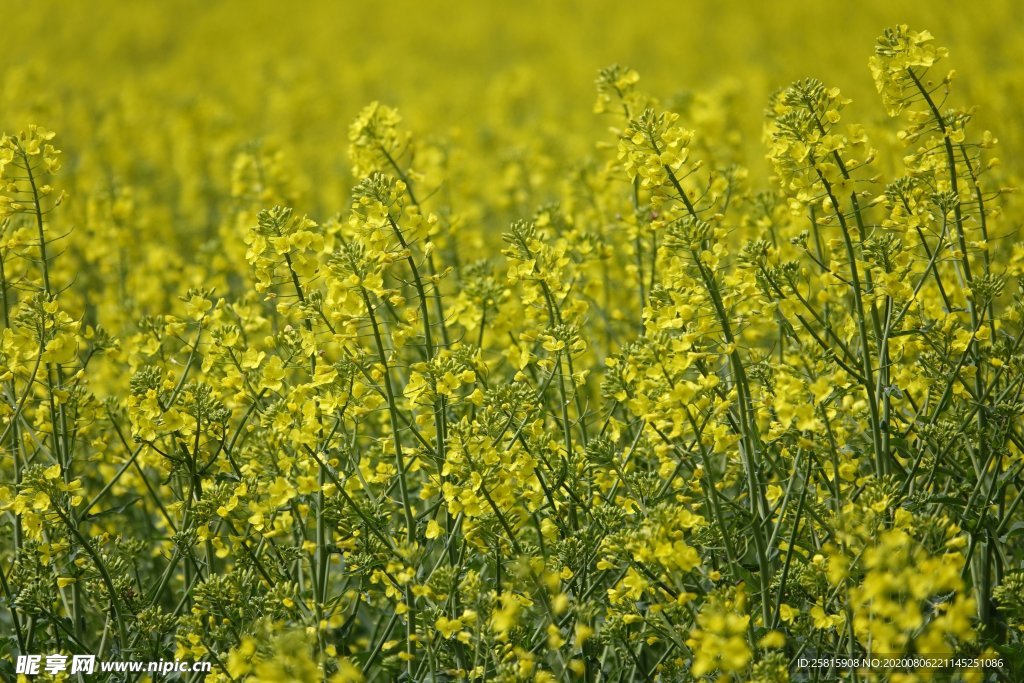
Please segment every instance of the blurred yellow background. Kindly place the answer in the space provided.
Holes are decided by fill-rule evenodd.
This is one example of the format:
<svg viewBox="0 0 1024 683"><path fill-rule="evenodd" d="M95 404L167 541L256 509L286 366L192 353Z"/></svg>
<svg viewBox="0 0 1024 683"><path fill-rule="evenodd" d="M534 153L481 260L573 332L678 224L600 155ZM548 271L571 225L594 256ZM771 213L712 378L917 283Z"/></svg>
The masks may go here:
<svg viewBox="0 0 1024 683"><path fill-rule="evenodd" d="M1020 149L1018 127L998 125L1016 112L1022 88L1016 71L1024 60L1024 9L1010 0L970 3L875 0L871 2L542 2L237 2L179 1L158 3L5 1L5 21L2 125L9 130L22 126L28 114L86 147L86 127L116 110L128 126L167 128L179 110L208 108L210 124L255 137L272 136L286 142L306 170L329 171L344 158L346 126L365 103L377 99L400 108L413 130L446 134L453 125L480 136L511 134L495 130L512 122L565 149L577 151L601 134L603 123L590 113L596 69L617 61L641 72L644 90L664 97L728 85L740 100L743 132L758 142L761 112L771 91L803 76L817 76L855 99L848 119L882 117L865 63L882 28L899 22L930 30L951 51L949 63L961 74L958 97L980 106L979 123L996 131L1010 150ZM200 135L179 139L179 144L202 144Z"/></svg>

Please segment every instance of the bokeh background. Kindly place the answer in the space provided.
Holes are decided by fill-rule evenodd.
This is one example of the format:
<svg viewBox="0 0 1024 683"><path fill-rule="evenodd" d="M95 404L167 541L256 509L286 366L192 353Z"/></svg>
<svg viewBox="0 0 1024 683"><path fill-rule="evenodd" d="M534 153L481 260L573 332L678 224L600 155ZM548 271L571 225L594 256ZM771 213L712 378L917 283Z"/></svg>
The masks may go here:
<svg viewBox="0 0 1024 683"><path fill-rule="evenodd" d="M619 1L517 2L213 2L196 0L150 3L5 0L1 124L10 131L33 119L60 132L69 152L95 147L95 141L120 137L133 147L132 162L146 166L154 183L189 184L190 179L176 177L177 157L196 153L210 157L211 184L228 177L228 169L215 166L220 154L252 139L270 140L286 149L309 191L308 199L324 210L350 183L345 160L347 126L362 106L373 99L398 107L413 130L436 135L460 135L464 151L491 154L490 163L502 163L523 143L523 131L551 157L585 155L604 131L605 123L591 112L596 69L617 62L639 70L645 90L666 98L722 90L738 100L736 130L751 142L750 168L764 171L759 144L762 111L771 91L804 76L817 76L854 99L847 120L883 118L865 62L881 29L898 22L930 30L949 51L960 76L957 98L976 105L979 125L996 129L1008 157L1021 150L1021 126L1004 124L1017 118L1022 87L1015 68L1024 61L1024 8L1011 0L972 3L875 0L868 2Z"/></svg>

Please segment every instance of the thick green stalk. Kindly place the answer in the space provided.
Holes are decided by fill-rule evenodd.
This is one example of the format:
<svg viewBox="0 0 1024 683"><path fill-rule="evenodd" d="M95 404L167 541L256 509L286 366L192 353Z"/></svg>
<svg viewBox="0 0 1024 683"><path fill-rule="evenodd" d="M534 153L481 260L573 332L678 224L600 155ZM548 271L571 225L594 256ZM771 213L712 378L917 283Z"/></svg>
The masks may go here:
<svg viewBox="0 0 1024 683"><path fill-rule="evenodd" d="M392 384L387 357L378 323L367 290L360 285L360 292L370 320L379 360L381 364L387 399L397 467L399 488L406 522L406 535L409 545L414 544L416 537L416 526L411 504L406 475L406 469L401 441L397 402ZM408 610L406 648L410 659L407 663L407 669L411 676L412 657L415 651L414 637L416 630L416 616L415 601L410 588L407 584L405 588L405 599Z"/></svg>
<svg viewBox="0 0 1024 683"><path fill-rule="evenodd" d="M857 255L852 241L850 227L829 182L819 169L817 173L828 196L840 225L843 241L851 271L851 279L850 288L853 295L857 326L862 348L863 385L865 390L870 415L872 440L875 456L876 473L881 476L889 471L889 464L886 459L882 433L870 346L870 340L867 329L865 309L862 297L862 287L857 264ZM815 163L812 157L811 164Z"/></svg>
<svg viewBox="0 0 1024 683"><path fill-rule="evenodd" d="M700 274L704 287L712 301L728 352L730 369L737 392L742 452L747 478L749 509L752 519L751 527L758 561L763 623L768 623L770 618L769 603L770 584L772 572L762 526L768 516L768 506L758 460L763 447L757 429L748 380L725 306L713 274L703 261L697 249L691 246L690 252ZM692 219L699 220L698 213L671 167L663 165L667 176ZM655 152L660 154L657 143L651 139Z"/></svg>

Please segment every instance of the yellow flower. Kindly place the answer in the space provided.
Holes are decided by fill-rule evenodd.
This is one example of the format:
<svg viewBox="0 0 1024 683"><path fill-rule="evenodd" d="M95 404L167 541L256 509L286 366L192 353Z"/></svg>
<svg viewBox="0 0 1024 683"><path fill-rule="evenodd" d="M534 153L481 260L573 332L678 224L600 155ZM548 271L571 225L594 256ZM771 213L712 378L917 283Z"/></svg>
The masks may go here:
<svg viewBox="0 0 1024 683"><path fill-rule="evenodd" d="M262 377L261 388L269 389L273 391L277 391L281 389L285 372L282 360L277 356L273 356L264 366L262 372Z"/></svg>
<svg viewBox="0 0 1024 683"><path fill-rule="evenodd" d="M463 622L459 619L449 619L443 616L435 620L435 626L445 639L450 639L455 636L457 632L463 628Z"/></svg>

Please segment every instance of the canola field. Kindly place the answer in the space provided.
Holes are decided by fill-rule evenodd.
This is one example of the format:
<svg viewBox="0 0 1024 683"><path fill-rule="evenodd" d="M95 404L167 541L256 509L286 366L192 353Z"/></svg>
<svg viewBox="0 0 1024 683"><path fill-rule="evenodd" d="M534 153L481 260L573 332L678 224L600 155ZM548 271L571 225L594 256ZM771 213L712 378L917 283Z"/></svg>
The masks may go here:
<svg viewBox="0 0 1024 683"><path fill-rule="evenodd" d="M516 2L70 2L4 0L0 86L0 678L4 681L373 682L1024 681L1024 209L1016 193L1024 148L1024 10L1009 0L975 3ZM71 669L63 660L185 663L158 673Z"/></svg>

